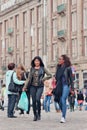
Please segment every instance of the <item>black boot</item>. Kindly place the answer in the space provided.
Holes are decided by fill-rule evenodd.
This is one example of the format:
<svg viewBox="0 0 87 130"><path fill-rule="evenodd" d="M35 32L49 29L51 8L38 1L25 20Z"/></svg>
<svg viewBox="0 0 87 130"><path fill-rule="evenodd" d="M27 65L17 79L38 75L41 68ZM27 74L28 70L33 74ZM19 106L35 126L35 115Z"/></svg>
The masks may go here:
<svg viewBox="0 0 87 130"><path fill-rule="evenodd" d="M39 114L37 117L37 120L41 120L41 116Z"/></svg>
<svg viewBox="0 0 87 130"><path fill-rule="evenodd" d="M37 116L35 114L34 117L33 121L37 121Z"/></svg>
<svg viewBox="0 0 87 130"><path fill-rule="evenodd" d="M37 116L37 120L41 120L41 110L39 110Z"/></svg>

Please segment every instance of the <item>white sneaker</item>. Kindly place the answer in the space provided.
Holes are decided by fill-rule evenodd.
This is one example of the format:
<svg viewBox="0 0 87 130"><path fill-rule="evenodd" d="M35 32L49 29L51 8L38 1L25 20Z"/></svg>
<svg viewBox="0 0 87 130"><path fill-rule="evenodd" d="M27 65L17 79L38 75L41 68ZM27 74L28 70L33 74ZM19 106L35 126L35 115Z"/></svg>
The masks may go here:
<svg viewBox="0 0 87 130"><path fill-rule="evenodd" d="M60 123L65 123L65 118L63 116L60 121Z"/></svg>

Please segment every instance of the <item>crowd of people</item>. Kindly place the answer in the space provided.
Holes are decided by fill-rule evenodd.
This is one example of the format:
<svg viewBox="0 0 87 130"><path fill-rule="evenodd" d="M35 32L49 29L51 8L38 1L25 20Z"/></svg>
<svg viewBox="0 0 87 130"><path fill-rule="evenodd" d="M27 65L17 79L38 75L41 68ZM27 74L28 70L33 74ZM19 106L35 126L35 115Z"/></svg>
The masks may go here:
<svg viewBox="0 0 87 130"><path fill-rule="evenodd" d="M52 75L45 66L42 60L39 56L34 57L34 58L31 62L31 67L29 73L22 64L19 64L16 68L15 63L12 63L8 64L8 70L6 73L6 83L2 85L1 94L1 109L4 110L4 98L6 94L8 99L7 110L7 117L10 118L16 118L15 114L14 116L14 111L15 109L20 111L19 113L20 115L24 114L24 109L18 107L18 104L22 94L24 92L26 93L28 101L28 108L26 112L26 114L29 114L30 112L31 103L30 98L32 98L32 102L33 114L34 116L33 121L41 120L41 99L42 95L44 95L43 108L46 112L50 112L50 106L52 97L53 98L56 111L61 113L62 114L60 122L63 123L65 123L66 119L67 103L66 101L70 102L69 103L69 107L71 112L74 111L74 108L76 101L79 106L79 109L81 112L84 99L82 92L77 91L77 95L75 92L74 86L73 77L70 59L65 55L61 55L60 57L57 65L55 74L52 77ZM87 103L87 96L86 94L85 100ZM17 90L13 90L13 86L15 89Z"/></svg>

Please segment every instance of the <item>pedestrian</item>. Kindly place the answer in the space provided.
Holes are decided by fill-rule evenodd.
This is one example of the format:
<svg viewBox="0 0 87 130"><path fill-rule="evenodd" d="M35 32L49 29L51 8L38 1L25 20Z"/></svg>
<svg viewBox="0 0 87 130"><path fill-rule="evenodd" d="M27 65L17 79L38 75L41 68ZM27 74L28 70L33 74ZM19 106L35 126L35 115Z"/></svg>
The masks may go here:
<svg viewBox="0 0 87 130"><path fill-rule="evenodd" d="M87 112L87 94L86 92L85 99L85 109Z"/></svg>
<svg viewBox="0 0 87 130"><path fill-rule="evenodd" d="M53 89L51 85L51 79L47 80L44 82L44 84L45 89L43 90L45 90L44 93L45 97L44 98L44 109L46 112L50 112L50 106L51 102L52 92Z"/></svg>
<svg viewBox="0 0 87 130"><path fill-rule="evenodd" d="M20 63L17 67L16 71L18 79L21 80L25 81L28 77L27 78L28 73L27 75L28 71L27 73L25 67L21 64ZM24 86L24 84L20 85L19 85L18 89L19 88L18 90L18 94L17 105L18 103L22 93L22 90ZM28 106L28 109L27 114L29 114L30 108L30 90L26 91L26 92L28 99L28 104L29 102ZM20 109L20 114L19 112L20 115L24 114L24 110Z"/></svg>
<svg viewBox="0 0 87 130"><path fill-rule="evenodd" d="M79 110L82 111L83 101L84 103L84 97L82 92L80 91L77 95L77 99L79 107Z"/></svg>
<svg viewBox="0 0 87 130"><path fill-rule="evenodd" d="M58 63L56 72L55 77L56 83L56 87L53 91L54 97L54 101L59 103L60 108L62 113L62 116L60 121L61 123L65 123L66 113L67 108L66 101L68 97L70 89L70 85L72 88L73 89L74 89L73 86L72 72L71 67L71 63L69 58L67 58L69 57L65 55L61 55L59 59L59 62Z"/></svg>
<svg viewBox="0 0 87 130"><path fill-rule="evenodd" d="M2 84L1 93L1 108L3 112L4 110L4 101L6 90L6 85L4 84Z"/></svg>
<svg viewBox="0 0 87 130"><path fill-rule="evenodd" d="M72 89L69 94L68 99L70 107L70 112L74 111L75 99L75 93Z"/></svg>
<svg viewBox="0 0 87 130"><path fill-rule="evenodd" d="M41 102L40 100L43 92L44 86L44 81L52 77L50 73L48 71L44 66L42 59L38 56L34 57L34 58L31 63L31 67L30 72L28 78L28 79L25 84L24 90L26 90L27 87L27 90L30 86L30 93L32 97L32 101L33 109L34 118L33 121L36 121L41 119ZM47 76L48 77L45 77L45 73Z"/></svg>
<svg viewBox="0 0 87 130"><path fill-rule="evenodd" d="M26 82L25 81L19 80L16 73L15 68L15 64L14 63L10 63L9 65L8 63L8 71L6 73L6 90L7 88L6 92L7 90L8 99L8 103L7 116L9 118L16 118L16 116L14 116L14 111L17 95L18 97L18 93L9 91L8 88L11 81L11 77L12 77L15 84L16 85L22 85Z"/></svg>

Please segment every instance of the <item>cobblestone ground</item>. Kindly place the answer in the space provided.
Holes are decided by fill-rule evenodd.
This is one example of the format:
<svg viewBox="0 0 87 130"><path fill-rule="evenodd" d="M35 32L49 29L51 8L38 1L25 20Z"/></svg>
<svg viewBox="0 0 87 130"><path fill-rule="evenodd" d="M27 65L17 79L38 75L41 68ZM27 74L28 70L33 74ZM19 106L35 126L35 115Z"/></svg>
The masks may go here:
<svg viewBox="0 0 87 130"><path fill-rule="evenodd" d="M66 123L61 124L60 122L61 114L62 113L56 113L54 109L53 105L51 105L51 111L50 113L46 113L46 112L42 110L42 119L39 121L34 122L33 119L32 108L30 113L28 117L26 114L23 116L19 116L18 112L17 112L14 114L18 116L18 118L12 119L7 118L6 115L6 109L5 111L1 111L0 109L0 130L87 130L87 110L86 112L83 108L83 111L75 110L75 112L69 112L69 111L68 109Z"/></svg>

